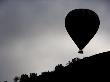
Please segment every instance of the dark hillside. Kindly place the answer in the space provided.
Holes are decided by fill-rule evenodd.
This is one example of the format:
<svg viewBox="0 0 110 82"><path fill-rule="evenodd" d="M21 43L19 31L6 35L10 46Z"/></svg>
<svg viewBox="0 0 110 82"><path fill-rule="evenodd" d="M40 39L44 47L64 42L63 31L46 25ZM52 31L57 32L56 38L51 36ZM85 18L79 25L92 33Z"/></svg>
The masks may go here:
<svg viewBox="0 0 110 82"><path fill-rule="evenodd" d="M63 81L68 81L66 82L73 81L71 82L78 81L89 81L87 82L94 81L98 81L102 80L104 81L109 80L110 72L110 51L108 52L106 52L94 55L94 56L83 58L85 59L80 59L76 58L71 61L73 62L69 62L67 66L65 66L65 67L60 64L61 65L56 66L54 71L48 72L43 72L42 75L38 76L36 75L38 74L33 73L32 72L29 76L25 74L21 75L20 80L18 81L23 82L32 82L47 81L47 82L49 81L53 82L51 81L58 81L56 82Z"/></svg>

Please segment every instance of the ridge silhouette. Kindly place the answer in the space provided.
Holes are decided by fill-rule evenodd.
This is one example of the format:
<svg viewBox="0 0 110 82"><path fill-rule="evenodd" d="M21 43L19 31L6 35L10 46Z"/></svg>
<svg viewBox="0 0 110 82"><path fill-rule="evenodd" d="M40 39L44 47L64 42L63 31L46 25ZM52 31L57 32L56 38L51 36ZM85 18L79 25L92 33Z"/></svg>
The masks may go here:
<svg viewBox="0 0 110 82"><path fill-rule="evenodd" d="M30 75L23 74L21 75L19 80L15 82L38 82L42 81L44 82L44 81L48 82L57 81L55 82L66 81L75 81L80 80L80 81L84 79L86 81L90 81L87 79L90 79L92 81L97 80L95 79L103 80L107 80L107 77L110 75L108 75L110 72L110 66L109 68L110 62L110 51L109 51L107 52L106 52L98 54L95 55L90 57L86 57L82 59L77 59L79 58L72 59L72 61L69 61L67 66L63 67L65 66L62 66L62 64L60 64L56 66L54 71L48 72L44 72L40 75L38 77L37 73L30 73ZM106 75L106 79L105 78Z"/></svg>

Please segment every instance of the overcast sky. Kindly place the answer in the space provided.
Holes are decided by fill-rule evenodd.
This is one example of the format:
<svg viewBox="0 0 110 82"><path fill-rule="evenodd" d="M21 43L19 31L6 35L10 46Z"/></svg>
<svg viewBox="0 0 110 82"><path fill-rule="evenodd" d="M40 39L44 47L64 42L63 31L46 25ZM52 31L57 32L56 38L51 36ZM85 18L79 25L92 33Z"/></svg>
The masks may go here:
<svg viewBox="0 0 110 82"><path fill-rule="evenodd" d="M87 57L95 54L105 52L110 50L110 20L110 0L0 0L0 82L3 82L4 80L8 80L8 82L12 82L12 80L17 74L18 76L24 73L28 74L31 73L36 72L34 73L39 73L43 71L51 70L53 69L55 65L60 64L60 63L64 65L70 60L73 58L77 57L84 58L82 57ZM101 23L100 27L96 35L84 49L84 53L83 55L76 53L78 52L78 48L69 36L65 28L65 17L69 11L70 11L77 8L86 8L90 9L94 11L99 15Z"/></svg>

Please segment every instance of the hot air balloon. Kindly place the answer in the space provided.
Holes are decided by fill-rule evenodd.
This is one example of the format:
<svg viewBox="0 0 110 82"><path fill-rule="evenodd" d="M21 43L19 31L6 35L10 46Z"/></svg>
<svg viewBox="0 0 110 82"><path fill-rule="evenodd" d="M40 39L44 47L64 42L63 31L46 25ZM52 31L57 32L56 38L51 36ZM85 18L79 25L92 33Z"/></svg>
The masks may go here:
<svg viewBox="0 0 110 82"><path fill-rule="evenodd" d="M76 9L71 11L67 14L67 15L65 19L65 26L68 33L79 49L79 52L77 53L83 54L83 49L89 42L94 36L98 30L100 24L100 20L97 14L93 11L89 9Z"/></svg>

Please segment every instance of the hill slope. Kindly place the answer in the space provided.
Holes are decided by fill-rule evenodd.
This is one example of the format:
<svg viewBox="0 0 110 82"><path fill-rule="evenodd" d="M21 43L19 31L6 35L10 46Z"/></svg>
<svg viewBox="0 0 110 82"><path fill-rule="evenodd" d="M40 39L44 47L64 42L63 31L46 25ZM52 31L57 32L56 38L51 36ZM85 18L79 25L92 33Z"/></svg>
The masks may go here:
<svg viewBox="0 0 110 82"><path fill-rule="evenodd" d="M20 80L18 81L23 82L32 82L47 81L51 82L54 81L58 81L56 82L63 81L77 81L75 80L80 81L96 81L96 79L99 80L104 80L104 81L109 79L110 69L109 64L110 66L110 51L108 52L106 52L94 55L94 56L83 58L85 59L81 59L81 60L76 58L71 61L73 62L69 62L67 66L63 67L61 64L55 67L55 70L50 72L43 72L42 75L38 76L37 75L37 74L33 73L29 74L31 75L29 76L25 74L21 75Z"/></svg>

